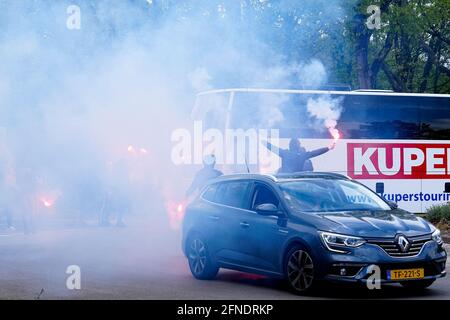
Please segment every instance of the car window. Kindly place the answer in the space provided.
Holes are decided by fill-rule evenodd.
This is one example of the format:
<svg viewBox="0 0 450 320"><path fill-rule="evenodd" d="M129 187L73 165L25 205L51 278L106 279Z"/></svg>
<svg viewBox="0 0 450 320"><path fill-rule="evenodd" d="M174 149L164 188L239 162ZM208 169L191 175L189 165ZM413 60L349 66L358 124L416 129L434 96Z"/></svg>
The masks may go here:
<svg viewBox="0 0 450 320"><path fill-rule="evenodd" d="M373 202L374 202L372 198L364 194L361 194L358 189L355 188L351 185L341 185L341 190L343 193L343 201L348 203L349 204L364 205L366 204L370 206Z"/></svg>
<svg viewBox="0 0 450 320"><path fill-rule="evenodd" d="M214 184L209 186L208 186L204 192L203 191L202 197L206 200L214 202L215 200L216 193L218 188L218 184Z"/></svg>
<svg viewBox="0 0 450 320"><path fill-rule="evenodd" d="M252 208L255 209L258 205L262 204L269 203L273 204L278 207L279 203L279 201L277 197L273 191L269 188L266 186L259 184L258 184L255 189Z"/></svg>
<svg viewBox="0 0 450 320"><path fill-rule="evenodd" d="M238 181L232 182L223 183L219 188L217 192L216 202L225 205L238 208L247 209L248 203L247 198L248 200L248 195L250 184L250 182L242 181Z"/></svg>
<svg viewBox="0 0 450 320"><path fill-rule="evenodd" d="M290 207L310 212L340 211L361 210L392 210L389 206L383 199L366 187L355 182L347 180L333 179L321 179L313 180L304 179L302 180L282 183L280 186L283 192L285 200Z"/></svg>

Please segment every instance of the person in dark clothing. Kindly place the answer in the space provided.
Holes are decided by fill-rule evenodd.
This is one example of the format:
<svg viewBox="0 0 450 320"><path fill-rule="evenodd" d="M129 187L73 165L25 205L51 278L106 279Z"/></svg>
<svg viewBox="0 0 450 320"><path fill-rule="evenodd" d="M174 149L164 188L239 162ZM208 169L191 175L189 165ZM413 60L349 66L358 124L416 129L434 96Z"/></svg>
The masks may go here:
<svg viewBox="0 0 450 320"><path fill-rule="evenodd" d="M14 228L12 224L12 208L11 204L13 190L11 185L7 181L7 176L6 169L2 166L0 173L0 218L3 214L6 219L6 225L8 229L13 230Z"/></svg>
<svg viewBox="0 0 450 320"><path fill-rule="evenodd" d="M129 178L129 169L125 159L121 159L116 163L115 163L108 178L108 191L105 199L105 203L101 211L100 224L102 226L110 226L110 216L115 213L116 215L116 227L124 227L126 226L123 220L124 215L128 214L131 208L130 195L130 190L131 188Z"/></svg>
<svg viewBox="0 0 450 320"><path fill-rule="evenodd" d="M313 165L311 159L307 159L305 162L303 167L303 171L312 172L314 171ZM306 149L303 147L301 147L301 151L304 152L306 152Z"/></svg>
<svg viewBox="0 0 450 320"><path fill-rule="evenodd" d="M36 211L36 194L38 187L38 179L35 172L31 167L27 166L23 166L18 169L17 174L17 180L18 190L20 194L20 209L22 212L22 217L24 233L28 234L36 232L35 228L34 215Z"/></svg>
<svg viewBox="0 0 450 320"><path fill-rule="evenodd" d="M325 153L335 148L335 141L330 146L310 151L306 151L301 145L299 140L295 138L292 138L289 143L289 149L282 149L275 146L266 141L265 142L266 147L271 151L279 155L282 161L281 167L278 171L278 173L289 173L305 171L312 171L313 169L311 161L309 159L316 157Z"/></svg>
<svg viewBox="0 0 450 320"><path fill-rule="evenodd" d="M204 167L196 174L194 179L190 186L186 191L186 195L189 196L195 191L201 189L209 180L217 177L223 175L222 172L214 168L216 163L216 159L214 155L207 155L203 160Z"/></svg>

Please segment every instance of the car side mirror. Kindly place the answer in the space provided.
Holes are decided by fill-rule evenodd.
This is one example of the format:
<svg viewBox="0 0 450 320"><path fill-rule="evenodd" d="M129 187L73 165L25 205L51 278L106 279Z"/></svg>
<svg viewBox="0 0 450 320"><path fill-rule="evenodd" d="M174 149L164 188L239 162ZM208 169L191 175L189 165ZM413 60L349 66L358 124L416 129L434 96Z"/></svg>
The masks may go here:
<svg viewBox="0 0 450 320"><path fill-rule="evenodd" d="M388 201L388 203L392 210L396 209L398 208L398 204L397 203L392 201Z"/></svg>
<svg viewBox="0 0 450 320"><path fill-rule="evenodd" d="M278 207L271 203L265 203L257 206L255 209L258 214L266 216L270 216L274 215L278 217L279 213Z"/></svg>

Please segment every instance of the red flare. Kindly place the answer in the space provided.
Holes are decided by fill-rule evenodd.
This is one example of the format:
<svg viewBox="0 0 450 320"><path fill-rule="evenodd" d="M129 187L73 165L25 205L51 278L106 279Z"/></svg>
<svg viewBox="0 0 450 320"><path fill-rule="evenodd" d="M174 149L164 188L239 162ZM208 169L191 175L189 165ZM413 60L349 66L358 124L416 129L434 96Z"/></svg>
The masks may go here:
<svg viewBox="0 0 450 320"><path fill-rule="evenodd" d="M46 207L48 208L53 206L54 202L54 200L52 199L46 198L42 198L40 199L42 204Z"/></svg>
<svg viewBox="0 0 450 320"><path fill-rule="evenodd" d="M171 228L175 229L179 229L185 213L185 207L186 201L177 202L171 201L170 201L166 203L166 207L169 218L169 221Z"/></svg>
<svg viewBox="0 0 450 320"><path fill-rule="evenodd" d="M341 135L338 129L334 128L329 128L329 131L333 138L336 143L341 137Z"/></svg>

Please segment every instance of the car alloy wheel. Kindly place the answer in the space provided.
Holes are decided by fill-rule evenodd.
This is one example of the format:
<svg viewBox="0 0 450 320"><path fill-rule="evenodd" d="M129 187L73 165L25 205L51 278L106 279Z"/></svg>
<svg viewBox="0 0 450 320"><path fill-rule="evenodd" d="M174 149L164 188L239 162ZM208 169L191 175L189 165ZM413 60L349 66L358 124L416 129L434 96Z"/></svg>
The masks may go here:
<svg viewBox="0 0 450 320"><path fill-rule="evenodd" d="M312 259L308 253L300 249L297 249L290 254L288 258L287 267L287 276L289 283L294 290L301 292L308 290L311 286L313 282L314 276L314 268Z"/></svg>
<svg viewBox="0 0 450 320"><path fill-rule="evenodd" d="M209 255L207 246L206 242L199 237L192 237L188 243L187 251L187 255L190 269L192 273L195 278L204 280L211 279L215 278L219 269L213 261Z"/></svg>
<svg viewBox="0 0 450 320"><path fill-rule="evenodd" d="M192 272L196 275L200 275L204 272L206 264L206 248L204 243L199 239L194 239L191 243L189 253L188 255L191 268Z"/></svg>

